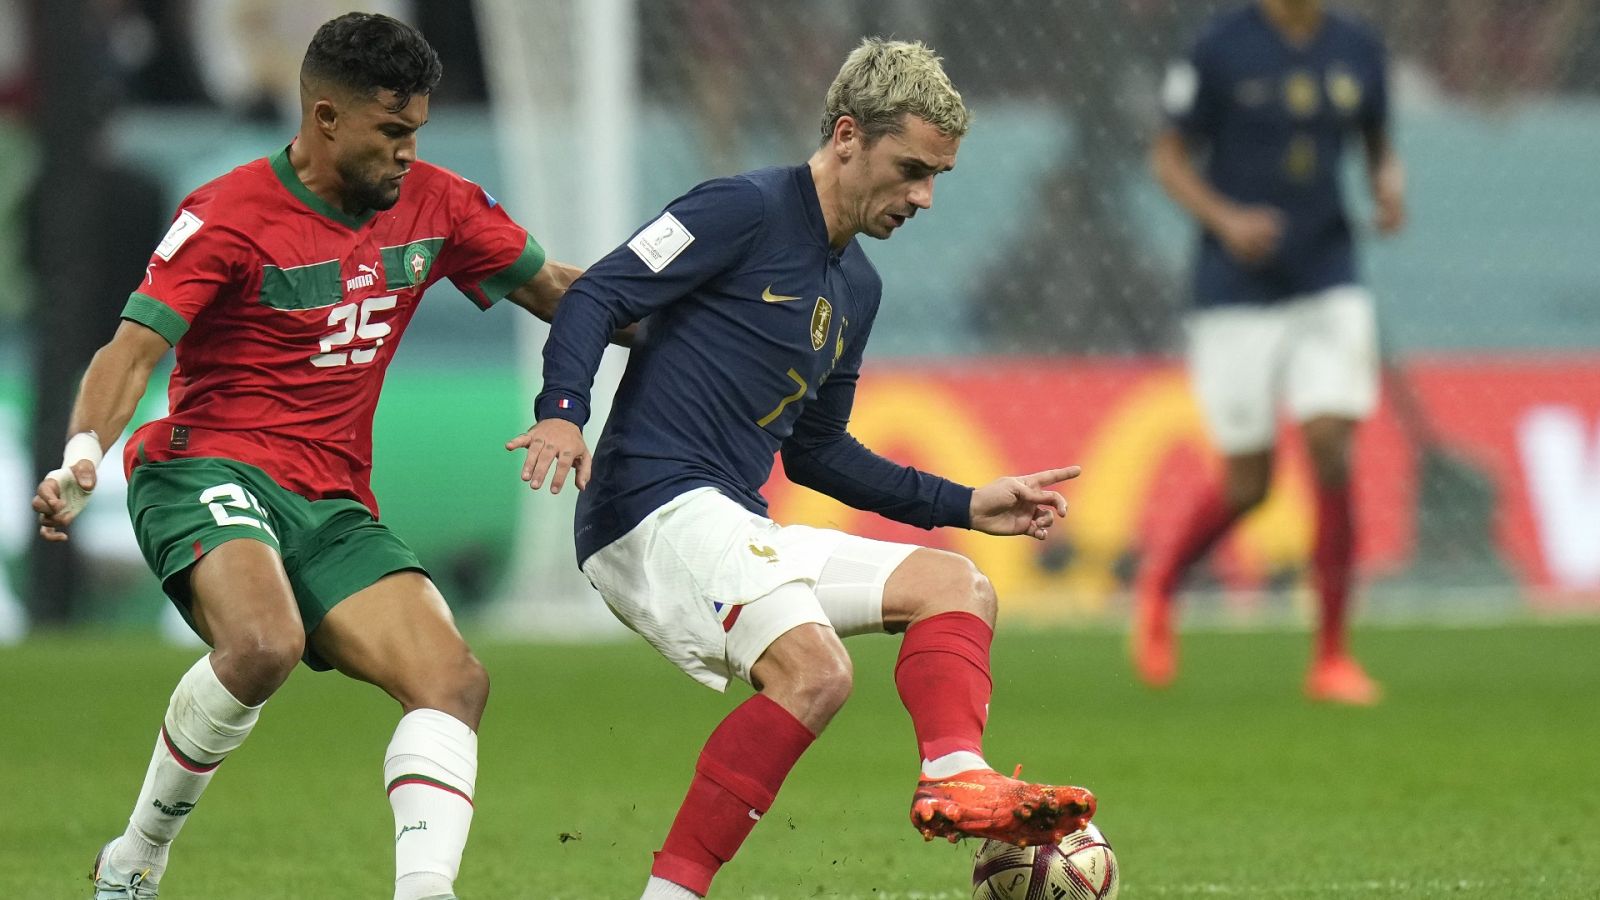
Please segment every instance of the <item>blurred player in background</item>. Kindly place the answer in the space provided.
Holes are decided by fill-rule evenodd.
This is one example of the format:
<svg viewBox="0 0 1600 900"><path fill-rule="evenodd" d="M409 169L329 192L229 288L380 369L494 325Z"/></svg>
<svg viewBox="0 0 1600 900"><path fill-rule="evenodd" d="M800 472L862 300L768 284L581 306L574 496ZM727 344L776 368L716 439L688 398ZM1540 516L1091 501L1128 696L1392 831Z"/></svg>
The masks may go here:
<svg viewBox="0 0 1600 900"><path fill-rule="evenodd" d="M1391 235L1404 225L1403 173L1390 141L1385 51L1378 36L1361 23L1329 10L1318 0L1263 0L1215 18L1196 43L1189 60L1172 68L1163 93L1172 124L1157 137L1150 158L1161 185L1203 228L1193 284L1197 309L1190 320L1190 372L1214 441L1226 456L1224 483L1206 487L1176 533L1154 547L1138 579L1133 650L1137 672L1151 686L1167 685L1177 674L1172 598L1184 574L1238 519L1263 501L1271 480L1278 408L1282 404L1300 425L1314 467L1316 531L1313 565L1321 606L1320 630L1305 690L1313 699L1356 704L1375 703L1381 691L1348 652L1346 638L1354 539L1349 485L1352 432L1376 405L1379 383L1373 299L1357 282L1352 232L1340 191L1341 157L1351 131L1362 136L1379 232ZM1203 175L1194 158L1202 148L1208 155Z"/></svg>
<svg viewBox="0 0 1600 900"><path fill-rule="evenodd" d="M992 686L988 662L997 602L989 581L964 557L932 549L867 540L836 531L773 523L760 491L780 450L788 478L857 507L926 528L952 526L1042 539L1067 504L1049 485L1077 475L1076 467L999 479L975 490L892 462L863 447L847 431L862 356L880 300L881 280L855 237L887 238L932 201L934 177L952 168L970 116L935 56L921 44L867 40L850 55L828 92L820 147L805 165L764 169L702 184L680 198L576 282L552 324L535 427L506 446L528 450L523 476L537 490L549 473L552 494L571 476L581 490L575 532L580 565L614 612L693 679L720 691L736 676L759 690L720 723L702 749L691 786L651 870L645 898L700 897L772 803L788 771L841 707L852 688L852 665L841 636L904 631L894 679L913 723L923 765L910 816L924 836L986 835L1015 843L1053 841L1082 827L1094 811L1094 797L1082 788L1035 785L996 774L982 758L981 742ZM590 387L609 333L644 320L592 466L581 431L590 411Z"/></svg>
<svg viewBox="0 0 1600 900"><path fill-rule="evenodd" d="M33 502L45 538L59 541L93 486L101 454L119 437L168 345L177 348L168 417L144 425L127 441L128 501L140 547L174 603L214 650L185 673L173 694L128 829L103 848L93 871L95 898L155 898L171 844L222 760L247 738L263 705L302 658L315 670L335 669L386 690L404 709L382 766L396 828L396 900L451 896L470 822L476 770L476 732L488 693L487 676L456 630L448 607L408 546L378 521L370 483L372 421L386 367L427 286L447 277L482 309L504 297L548 320L576 269L545 261L542 249L481 187L417 159L417 132L428 120L429 94L442 74L437 57L418 31L385 16L351 13L323 24L306 52L301 71L302 120L297 138L283 150L234 170L191 193L152 257L111 341L97 353L81 384L62 467L44 478Z"/></svg>

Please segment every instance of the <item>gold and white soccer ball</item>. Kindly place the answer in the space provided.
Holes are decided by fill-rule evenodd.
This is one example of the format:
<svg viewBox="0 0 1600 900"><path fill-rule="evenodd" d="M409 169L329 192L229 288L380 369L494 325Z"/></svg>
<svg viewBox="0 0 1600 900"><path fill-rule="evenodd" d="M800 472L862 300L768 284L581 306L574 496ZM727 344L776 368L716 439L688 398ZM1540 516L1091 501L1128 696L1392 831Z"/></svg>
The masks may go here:
<svg viewBox="0 0 1600 900"><path fill-rule="evenodd" d="M1094 823L1070 835L1055 845L1020 847L987 839L975 854L972 900L1115 900L1119 888L1120 870L1111 847Z"/></svg>

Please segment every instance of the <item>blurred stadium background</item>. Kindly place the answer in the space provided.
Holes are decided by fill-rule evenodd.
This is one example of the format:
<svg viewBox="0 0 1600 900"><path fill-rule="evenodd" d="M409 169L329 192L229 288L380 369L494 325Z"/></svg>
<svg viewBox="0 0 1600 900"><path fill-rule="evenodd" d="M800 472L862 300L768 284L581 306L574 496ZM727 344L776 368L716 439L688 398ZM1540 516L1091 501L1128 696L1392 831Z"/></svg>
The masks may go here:
<svg viewBox="0 0 1600 900"><path fill-rule="evenodd" d="M1195 0L990 0L981 11L952 0L741 2L734 0L388 0L370 5L418 23L446 61L422 154L486 185L559 259L589 263L686 186L706 177L804 157L814 145L820 99L843 54L865 33L923 38L935 46L978 117L955 174L940 180L936 211L900 239L866 247L885 276L886 296L854 428L875 449L971 482L1066 461L1085 465L1067 527L1043 547L965 534L916 535L969 552L991 573L1013 615L1120 626L1140 540L1214 460L1177 361L1191 228L1145 173L1143 150L1157 123L1161 72L1218 3ZM1363 621L1452 622L1600 610L1600 255L1594 251L1600 195L1600 1L1592 0L1360 0L1344 3L1380 25L1392 50L1397 144L1409 168L1412 225L1401 237L1362 247L1363 270L1378 295L1389 368L1382 414L1362 433L1357 460ZM105 623L152 628L166 613L130 537L114 463L78 539L63 549L36 542L26 501L39 472L54 466L76 377L101 341L180 199L193 186L284 143L296 130L295 72L310 32L346 4L316 0L0 0L0 430L0 634L10 641L39 625ZM478 316L445 285L425 304L391 375L377 426L376 485L385 516L415 545L464 616L535 634L615 631L571 564L568 503L528 502L499 443L527 425L542 333L503 308ZM1306 473L1290 446L1273 499L1196 580L1206 590L1188 613L1216 623L1302 622L1310 522ZM831 523L885 537L904 532L787 485L778 475L769 491L778 519ZM1350 172L1358 219L1366 216L1358 171ZM163 409L158 383L140 417Z"/></svg>

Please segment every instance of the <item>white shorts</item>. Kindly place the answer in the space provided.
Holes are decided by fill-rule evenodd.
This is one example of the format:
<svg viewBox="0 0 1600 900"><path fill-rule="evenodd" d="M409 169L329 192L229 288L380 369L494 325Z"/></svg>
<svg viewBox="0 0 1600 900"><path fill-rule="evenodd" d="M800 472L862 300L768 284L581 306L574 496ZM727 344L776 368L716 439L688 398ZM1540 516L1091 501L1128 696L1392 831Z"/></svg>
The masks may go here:
<svg viewBox="0 0 1600 900"><path fill-rule="evenodd" d="M1215 444L1227 456L1267 450L1274 445L1278 406L1283 405L1298 423L1326 415L1359 420L1369 415L1377 404L1379 375L1374 304L1370 292L1358 286L1342 286L1272 305L1231 305L1197 311L1188 319L1191 377Z"/></svg>
<svg viewBox="0 0 1600 900"><path fill-rule="evenodd" d="M658 508L625 535L591 555L581 568L615 615L693 679L721 691L733 675L749 683L751 668L778 637L801 624L814 623L832 627L841 637L883 631L883 590L891 574L918 546L865 539L837 531L796 525L783 526L753 513L711 487L691 490Z"/></svg>

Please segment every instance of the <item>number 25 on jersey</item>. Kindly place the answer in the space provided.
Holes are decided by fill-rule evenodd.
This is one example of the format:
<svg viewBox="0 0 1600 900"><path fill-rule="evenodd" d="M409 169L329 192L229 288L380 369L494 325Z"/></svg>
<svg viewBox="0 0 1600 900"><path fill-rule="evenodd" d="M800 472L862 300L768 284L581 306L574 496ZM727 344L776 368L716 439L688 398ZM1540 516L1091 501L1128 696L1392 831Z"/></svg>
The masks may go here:
<svg viewBox="0 0 1600 900"><path fill-rule="evenodd" d="M394 309L398 303L396 294L367 298L357 303L347 303L333 306L326 324L340 329L320 339L320 353L309 358L313 366L324 368L369 363L374 359L386 336L392 331L388 323L371 321L372 314ZM358 339L375 342L373 347L338 350Z"/></svg>

